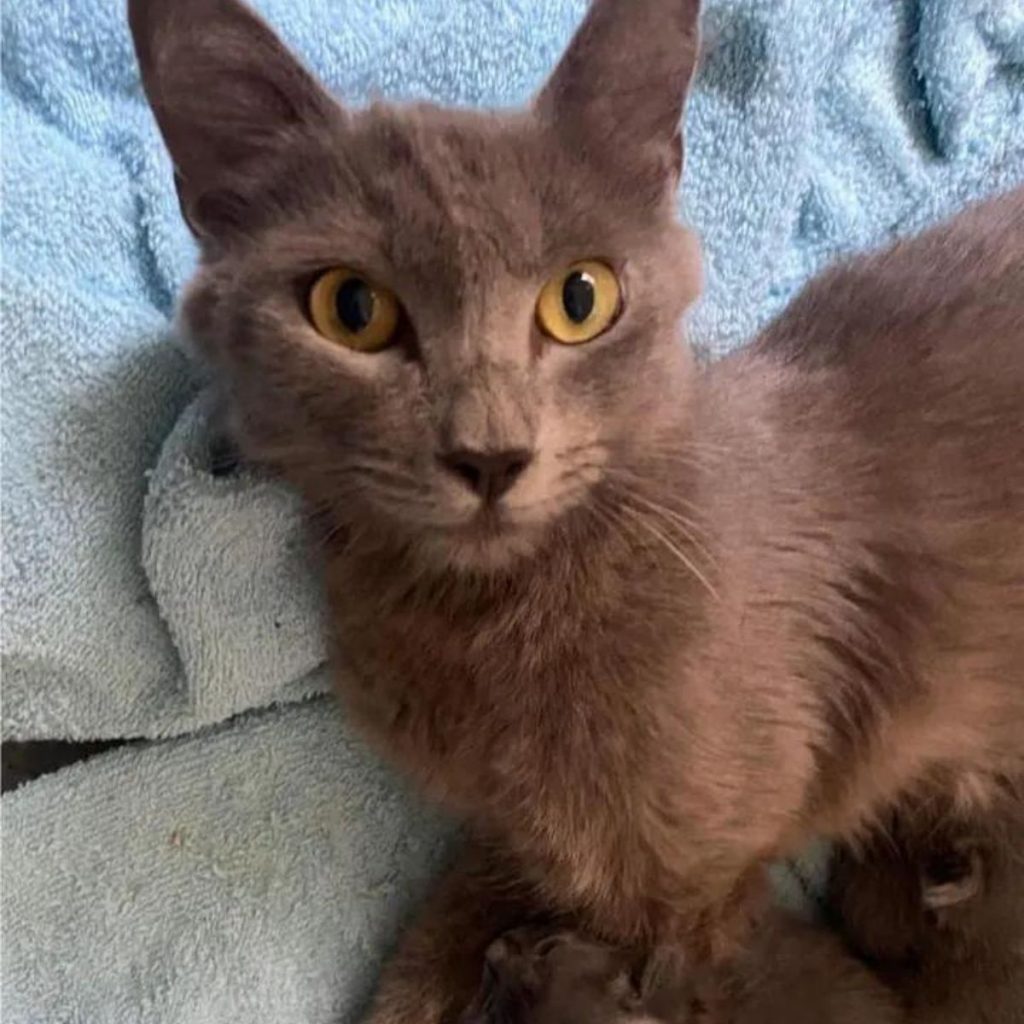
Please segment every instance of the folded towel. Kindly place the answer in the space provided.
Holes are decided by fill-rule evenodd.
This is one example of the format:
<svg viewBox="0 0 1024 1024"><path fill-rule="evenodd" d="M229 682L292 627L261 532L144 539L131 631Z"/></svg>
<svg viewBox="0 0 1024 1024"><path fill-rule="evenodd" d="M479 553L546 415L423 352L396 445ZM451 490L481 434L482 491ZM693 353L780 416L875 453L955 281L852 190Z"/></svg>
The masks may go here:
<svg viewBox="0 0 1024 1024"><path fill-rule="evenodd" d="M441 816L425 809L343 729L334 702L323 699L260 714L206 736L120 749L31 783L3 798L2 993L5 1024L285 1024L317 1024L356 1019L398 927L446 859L452 829Z"/></svg>
<svg viewBox="0 0 1024 1024"><path fill-rule="evenodd" d="M326 683L327 673L313 671L325 661L323 613L296 496L244 467L227 474L212 471L203 402L197 401L186 410L164 445L152 476L144 507L141 560L156 604L178 650L190 711L200 721L216 721L247 708L315 692Z"/></svg>
<svg viewBox="0 0 1024 1024"><path fill-rule="evenodd" d="M194 410L171 432L196 390L168 331L168 316L195 256L172 191L170 169L141 93L120 5L109 0L24 0L3 7L4 254L3 341L4 534L3 734L19 738L163 735L187 730L246 708L314 692L324 678L307 674L320 657L318 584L292 553L300 538L293 499L249 474L211 481L205 435ZM780 307L807 276L833 255L916 228L977 196L1024 180L1024 15L1018 0L710 0L706 14L707 54L689 110L685 207L706 241L708 292L690 320L696 340L716 355L745 338ZM491 105L522 101L541 82L583 11L584 0L262 0L267 17L335 90L355 103L373 94Z"/></svg>

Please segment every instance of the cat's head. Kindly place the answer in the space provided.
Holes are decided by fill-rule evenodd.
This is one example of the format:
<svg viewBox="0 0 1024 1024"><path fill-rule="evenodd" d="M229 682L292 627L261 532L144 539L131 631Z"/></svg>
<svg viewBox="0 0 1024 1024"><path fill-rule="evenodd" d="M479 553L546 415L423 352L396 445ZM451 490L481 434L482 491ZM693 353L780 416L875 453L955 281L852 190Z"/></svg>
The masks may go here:
<svg viewBox="0 0 1024 1024"><path fill-rule="evenodd" d="M697 55L698 0L596 0L557 68L528 110L496 114L418 106L347 109L328 95L255 14L235 0L129 0L130 19L147 94L175 165L183 212L200 242L203 261L182 306L183 324L229 396L235 431L244 450L293 480L312 503L352 530L390 538L434 563L493 572L541 548L570 517L599 511L602 488L628 488L639 464L657 453L684 409L690 358L679 337L679 320L700 286L695 239L677 222L676 188L682 164L680 117Z"/></svg>

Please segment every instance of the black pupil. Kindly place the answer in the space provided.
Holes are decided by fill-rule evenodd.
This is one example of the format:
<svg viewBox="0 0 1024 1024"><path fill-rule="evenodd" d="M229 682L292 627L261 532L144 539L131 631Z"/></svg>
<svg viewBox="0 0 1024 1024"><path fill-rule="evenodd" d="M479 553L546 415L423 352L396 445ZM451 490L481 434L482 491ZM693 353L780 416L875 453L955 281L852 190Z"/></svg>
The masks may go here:
<svg viewBox="0 0 1024 1024"><path fill-rule="evenodd" d="M336 298L336 308L338 317L343 326L352 333L358 333L366 328L373 318L374 306L374 298L373 291L366 282L358 278L349 278L339 287Z"/></svg>
<svg viewBox="0 0 1024 1024"><path fill-rule="evenodd" d="M590 274L579 270L571 273L565 280L563 287L563 305L566 313L570 320L577 324L583 323L592 314L595 298L594 281Z"/></svg>

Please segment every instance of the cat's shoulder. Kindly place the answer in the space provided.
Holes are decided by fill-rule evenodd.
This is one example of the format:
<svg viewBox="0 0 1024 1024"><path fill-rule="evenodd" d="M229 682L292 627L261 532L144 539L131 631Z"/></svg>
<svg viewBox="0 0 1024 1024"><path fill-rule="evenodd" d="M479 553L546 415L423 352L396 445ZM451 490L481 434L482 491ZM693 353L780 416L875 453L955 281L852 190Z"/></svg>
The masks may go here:
<svg viewBox="0 0 1024 1024"><path fill-rule="evenodd" d="M955 334L963 343L971 343L961 326L970 322L977 330L968 332L979 344L1024 334L1024 187L970 206L949 220L879 250L841 260L812 279L755 342L755 348L763 354L806 365L830 366L863 355L877 356L879 347L934 345Z"/></svg>

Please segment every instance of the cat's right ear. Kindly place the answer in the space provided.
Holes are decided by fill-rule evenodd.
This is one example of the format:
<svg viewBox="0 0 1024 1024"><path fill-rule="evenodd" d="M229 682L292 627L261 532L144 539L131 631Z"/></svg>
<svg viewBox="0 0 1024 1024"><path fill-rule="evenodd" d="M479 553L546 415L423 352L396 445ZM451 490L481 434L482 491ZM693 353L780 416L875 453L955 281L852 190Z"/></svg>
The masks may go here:
<svg viewBox="0 0 1024 1024"><path fill-rule="evenodd" d="M674 186L680 175L683 157L681 123L685 102L698 61L700 0L594 0L553 74L535 101L535 110L577 150L600 160L617 162L625 177L660 177L665 185Z"/></svg>
<svg viewBox="0 0 1024 1024"><path fill-rule="evenodd" d="M128 0L128 14L144 88L175 167L175 179L185 219L203 241L244 225L249 208L260 200L260 182L270 174L279 173L303 140L314 140L343 117L341 108L298 61L259 16L238 0Z"/></svg>

